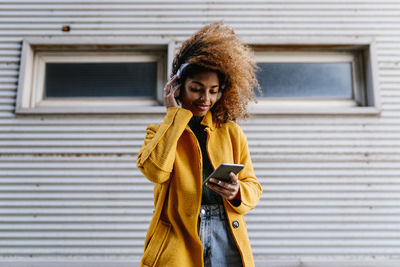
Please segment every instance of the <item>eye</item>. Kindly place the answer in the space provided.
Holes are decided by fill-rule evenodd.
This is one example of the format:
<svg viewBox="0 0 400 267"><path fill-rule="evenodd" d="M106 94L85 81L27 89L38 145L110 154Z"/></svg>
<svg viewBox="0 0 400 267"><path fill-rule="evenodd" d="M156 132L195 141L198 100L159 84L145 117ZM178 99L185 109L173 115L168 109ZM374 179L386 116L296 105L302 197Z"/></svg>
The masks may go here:
<svg viewBox="0 0 400 267"><path fill-rule="evenodd" d="M200 92L200 89L196 88L193 88L193 87L189 89L193 92Z"/></svg>
<svg viewBox="0 0 400 267"><path fill-rule="evenodd" d="M217 91L210 91L210 94L217 94L219 92Z"/></svg>

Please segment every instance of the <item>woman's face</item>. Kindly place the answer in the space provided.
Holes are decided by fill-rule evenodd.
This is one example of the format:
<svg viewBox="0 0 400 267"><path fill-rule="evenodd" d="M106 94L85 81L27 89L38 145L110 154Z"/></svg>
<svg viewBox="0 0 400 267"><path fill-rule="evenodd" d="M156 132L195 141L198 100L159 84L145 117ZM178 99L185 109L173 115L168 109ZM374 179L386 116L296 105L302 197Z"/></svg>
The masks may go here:
<svg viewBox="0 0 400 267"><path fill-rule="evenodd" d="M182 96L181 100L183 108L190 110L194 116L204 116L213 106L217 102L217 98L219 90L219 82L218 75L214 72L200 72L186 78L184 85L184 89L182 92Z"/></svg>

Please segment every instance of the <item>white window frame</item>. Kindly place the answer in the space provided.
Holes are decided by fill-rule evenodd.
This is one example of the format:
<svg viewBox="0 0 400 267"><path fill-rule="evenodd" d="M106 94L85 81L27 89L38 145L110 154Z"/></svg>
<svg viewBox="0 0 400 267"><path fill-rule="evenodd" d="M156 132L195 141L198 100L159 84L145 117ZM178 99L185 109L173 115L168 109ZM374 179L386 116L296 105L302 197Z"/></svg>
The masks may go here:
<svg viewBox="0 0 400 267"><path fill-rule="evenodd" d="M119 104L126 105L150 106L157 105L162 100L160 94L161 89L165 80L164 65L166 64L161 53L137 52L122 53L110 52L105 53L91 52L38 52L35 56L34 60L33 79L33 88L31 102L31 106L40 107L54 107L64 105L69 107L78 105L81 106L94 106L99 105L103 106L111 105L117 100ZM58 98L44 99L45 68L47 63L94 63L97 62L105 63L110 62L116 63L129 62L157 62L157 86L156 99L150 98L140 98L130 97L129 101L127 97L112 97L112 101L108 100L104 97L74 97L73 99L65 98Z"/></svg>
<svg viewBox="0 0 400 267"><path fill-rule="evenodd" d="M289 108L295 105L295 106L326 107L347 107L364 106L365 104L362 78L359 77L361 73L358 70L361 63L360 58L353 54L348 52L326 52L310 51L306 52L286 51L259 51L255 50L255 56L257 63L350 63L352 72L352 86L353 90L352 94L356 99L314 98L298 98L284 97L280 98L264 97L258 97L259 104L271 107L282 107Z"/></svg>
<svg viewBox="0 0 400 267"><path fill-rule="evenodd" d="M379 88L375 47L375 40L368 38L316 38L312 37L308 38L281 38L277 37L271 38L258 37L254 38L243 38L243 41L253 48L256 61L262 62L352 62L353 87L355 100L333 99L266 98L261 97L257 98L258 103L254 104L250 104L250 110L252 114L305 114L350 115L354 114L365 115L379 115L381 111L379 92Z"/></svg>
<svg viewBox="0 0 400 267"><path fill-rule="evenodd" d="M16 108L16 114L78 114L153 113L160 113L165 112L165 107L163 107L162 90L167 80L171 65L176 44L174 40L150 39L142 39L135 42L129 39L103 38L99 39L75 38L29 38L24 40L23 45ZM72 62L150 62L157 62L157 90L155 99L139 97L94 97L54 98L44 98L45 64L57 62L61 63Z"/></svg>

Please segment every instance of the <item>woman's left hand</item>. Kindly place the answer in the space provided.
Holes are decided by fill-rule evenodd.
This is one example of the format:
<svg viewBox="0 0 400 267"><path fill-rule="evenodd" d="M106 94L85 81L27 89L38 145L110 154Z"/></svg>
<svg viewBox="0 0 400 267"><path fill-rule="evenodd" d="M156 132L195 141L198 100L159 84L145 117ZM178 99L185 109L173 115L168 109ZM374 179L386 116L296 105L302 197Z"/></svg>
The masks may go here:
<svg viewBox="0 0 400 267"><path fill-rule="evenodd" d="M238 178L232 171L229 175L231 179L229 182L224 182L215 178L210 178L208 182L205 185L220 195L228 200L232 200L235 198L239 191L239 185Z"/></svg>

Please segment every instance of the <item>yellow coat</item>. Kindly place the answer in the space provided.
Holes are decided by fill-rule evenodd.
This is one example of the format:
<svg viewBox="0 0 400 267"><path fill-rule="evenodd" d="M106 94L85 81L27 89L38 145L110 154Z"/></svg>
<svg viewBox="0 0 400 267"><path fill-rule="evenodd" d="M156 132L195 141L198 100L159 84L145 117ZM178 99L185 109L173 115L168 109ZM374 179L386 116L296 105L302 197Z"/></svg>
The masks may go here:
<svg viewBox="0 0 400 267"><path fill-rule="evenodd" d="M144 143L137 158L137 166L149 180L155 183L154 190L154 213L146 236L144 254L140 266L185 267L192 267L203 266L203 247L198 235L197 227L202 195L202 159L201 150L196 137L188 125L192 115L191 111L176 107L167 108L167 113L162 123L148 126ZM227 122L218 127L213 122L211 112L208 112L201 123L207 126L207 149L210 161L214 169L222 163L240 163L246 166L238 175L240 188L241 202L237 207L224 199L224 204L231 230L241 255L244 267L254 266L254 262L243 215L254 208L260 197L262 190L255 176L249 152L246 138L240 127L235 122Z"/></svg>

